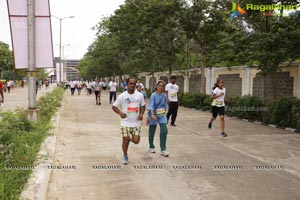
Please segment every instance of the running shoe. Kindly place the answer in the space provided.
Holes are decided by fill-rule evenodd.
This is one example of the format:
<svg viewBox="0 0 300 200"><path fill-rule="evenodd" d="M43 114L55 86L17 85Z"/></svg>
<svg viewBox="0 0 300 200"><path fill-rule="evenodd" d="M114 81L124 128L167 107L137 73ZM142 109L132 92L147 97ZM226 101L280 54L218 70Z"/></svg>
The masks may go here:
<svg viewBox="0 0 300 200"><path fill-rule="evenodd" d="M168 157L169 155L170 154L166 151L161 151L160 155L165 156L163 157Z"/></svg>
<svg viewBox="0 0 300 200"><path fill-rule="evenodd" d="M128 164L129 160L128 159L128 155L124 155L123 160L123 164L126 165Z"/></svg>
<svg viewBox="0 0 300 200"><path fill-rule="evenodd" d="M227 134L225 132L221 132L220 136L223 137L227 137Z"/></svg>
<svg viewBox="0 0 300 200"><path fill-rule="evenodd" d="M155 148L150 148L149 151L151 153L155 153L155 151L156 153Z"/></svg>
<svg viewBox="0 0 300 200"><path fill-rule="evenodd" d="M170 125L176 127L176 124L172 124Z"/></svg>
<svg viewBox="0 0 300 200"><path fill-rule="evenodd" d="M208 128L211 129L212 125L212 122L209 122L208 124Z"/></svg>

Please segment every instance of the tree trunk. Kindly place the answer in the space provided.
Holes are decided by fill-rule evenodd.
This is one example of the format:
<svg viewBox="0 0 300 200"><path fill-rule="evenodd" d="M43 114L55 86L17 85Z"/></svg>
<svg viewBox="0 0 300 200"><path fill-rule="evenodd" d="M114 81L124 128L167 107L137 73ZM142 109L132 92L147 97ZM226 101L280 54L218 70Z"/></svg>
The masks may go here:
<svg viewBox="0 0 300 200"><path fill-rule="evenodd" d="M276 100L277 96L277 73L273 73L272 76L272 94L273 100Z"/></svg>
<svg viewBox="0 0 300 200"><path fill-rule="evenodd" d="M200 89L200 93L205 94L206 92L205 76L205 67L202 61L201 63L201 74L200 85L201 85Z"/></svg>
<svg viewBox="0 0 300 200"><path fill-rule="evenodd" d="M266 75L263 75L263 82L262 87L263 99L265 102L267 98L266 87Z"/></svg>

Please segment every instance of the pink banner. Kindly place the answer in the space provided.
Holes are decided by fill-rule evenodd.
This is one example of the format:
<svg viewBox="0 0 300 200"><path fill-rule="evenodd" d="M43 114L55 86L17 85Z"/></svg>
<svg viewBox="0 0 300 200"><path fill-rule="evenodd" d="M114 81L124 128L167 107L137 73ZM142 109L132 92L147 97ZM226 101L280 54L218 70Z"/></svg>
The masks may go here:
<svg viewBox="0 0 300 200"><path fill-rule="evenodd" d="M8 5L9 9L9 14L10 16L14 15L19 16L27 16L27 0L7 0ZM49 1L47 0L38 0L36 1L35 2L35 12L36 16L50 16Z"/></svg>
<svg viewBox="0 0 300 200"><path fill-rule="evenodd" d="M12 41L13 50L15 63L15 68L18 69L24 69L28 68L28 42L27 23L27 17L10 17L10 22Z"/></svg>
<svg viewBox="0 0 300 200"><path fill-rule="evenodd" d="M27 0L7 0L8 4L8 8L10 17L10 23L15 64L15 69L24 69L28 68L28 48L27 13ZM51 22L50 15L49 0L37 0L35 7L36 19L35 28L35 40L36 44L35 48L36 52L36 68L53 68L54 66L53 50L52 39Z"/></svg>
<svg viewBox="0 0 300 200"><path fill-rule="evenodd" d="M39 68L43 68L54 67L54 61L52 45L51 23L49 17L38 17L40 18L36 18L36 67Z"/></svg>

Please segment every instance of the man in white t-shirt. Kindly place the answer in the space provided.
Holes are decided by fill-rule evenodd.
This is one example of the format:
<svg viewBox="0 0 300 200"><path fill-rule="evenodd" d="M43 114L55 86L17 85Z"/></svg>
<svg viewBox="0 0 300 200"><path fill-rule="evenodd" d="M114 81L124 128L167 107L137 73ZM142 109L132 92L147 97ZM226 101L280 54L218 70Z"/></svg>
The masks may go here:
<svg viewBox="0 0 300 200"><path fill-rule="evenodd" d="M144 90L144 87L143 82L142 84L139 78L137 81L137 85L136 83L137 86L140 85L142 90Z"/></svg>
<svg viewBox="0 0 300 200"><path fill-rule="evenodd" d="M114 103L116 100L117 86L117 82L113 79L114 80L110 81L108 86L110 87L110 95L109 99L110 101L110 105L112 102L112 98L114 98Z"/></svg>
<svg viewBox="0 0 300 200"><path fill-rule="evenodd" d="M113 111L119 115L122 118L121 123L121 134L123 138L122 148L124 155L123 160L123 164L128 164L128 154L127 154L130 141L131 141L135 144L138 144L140 140L140 136L141 128L140 123L143 119L143 115L145 111L145 103L143 95L135 90L136 83L136 79L132 78L127 78L127 86L128 90L119 95L117 99L114 103L112 107Z"/></svg>
<svg viewBox="0 0 300 200"><path fill-rule="evenodd" d="M94 86L95 95L96 101L96 105L101 105L101 97L102 85L99 80L96 80L96 82Z"/></svg>
<svg viewBox="0 0 300 200"><path fill-rule="evenodd" d="M70 83L71 95L74 95L75 90L76 86L76 82L73 80L74 81L70 81Z"/></svg>
<svg viewBox="0 0 300 200"><path fill-rule="evenodd" d="M176 126L175 122L176 120L178 109L179 104L178 100L178 96L179 88L177 84L176 83L176 76L171 76L171 82L167 84L165 90L166 92L168 105L169 109L167 115L167 120L169 121L170 116L172 115L171 120L171 126Z"/></svg>

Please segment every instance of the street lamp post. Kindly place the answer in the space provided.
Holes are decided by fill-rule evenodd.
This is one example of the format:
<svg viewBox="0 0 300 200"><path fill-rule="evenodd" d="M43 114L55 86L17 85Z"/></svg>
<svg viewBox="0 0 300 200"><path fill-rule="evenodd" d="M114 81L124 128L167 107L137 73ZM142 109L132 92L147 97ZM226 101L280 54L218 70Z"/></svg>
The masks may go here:
<svg viewBox="0 0 300 200"><path fill-rule="evenodd" d="M60 73L58 74L62 74L62 75L60 79L64 79L65 66L66 62L65 57L65 52L64 54L65 47L71 46L71 44L62 45L58 44L56 45L59 46L62 51L60 52L62 52L61 57L61 59L62 57L61 62L63 65L64 66L60 67Z"/></svg>
<svg viewBox="0 0 300 200"><path fill-rule="evenodd" d="M70 18L74 18L74 16L72 16L61 18L57 17L53 15L50 15L53 17L60 20L60 32L59 47L59 69L60 77L60 81L63 81L63 77L62 66L61 67L62 63L62 53L61 55L62 51L62 20Z"/></svg>

